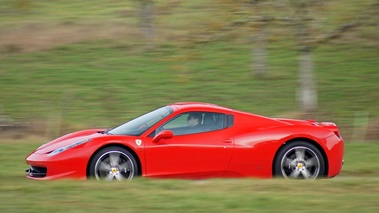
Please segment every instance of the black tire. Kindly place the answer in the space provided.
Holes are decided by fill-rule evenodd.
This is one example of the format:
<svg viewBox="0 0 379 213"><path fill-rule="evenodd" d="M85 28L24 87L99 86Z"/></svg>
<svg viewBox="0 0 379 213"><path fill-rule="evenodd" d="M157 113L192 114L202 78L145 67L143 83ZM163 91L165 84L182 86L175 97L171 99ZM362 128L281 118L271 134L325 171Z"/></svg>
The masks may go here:
<svg viewBox="0 0 379 213"><path fill-rule="evenodd" d="M120 180L118 181L126 180L130 180L138 174L138 166L136 162L135 158L130 152L123 148L115 146L107 147L102 149L94 155L89 164L89 171L88 173L90 178L94 178L98 180L103 180L107 181Z"/></svg>
<svg viewBox="0 0 379 213"><path fill-rule="evenodd" d="M274 161L273 170L275 177L282 177L290 179L314 179L318 178L323 177L325 170L325 161L320 151L313 145L309 143L302 141L296 141L284 145L278 152Z"/></svg>

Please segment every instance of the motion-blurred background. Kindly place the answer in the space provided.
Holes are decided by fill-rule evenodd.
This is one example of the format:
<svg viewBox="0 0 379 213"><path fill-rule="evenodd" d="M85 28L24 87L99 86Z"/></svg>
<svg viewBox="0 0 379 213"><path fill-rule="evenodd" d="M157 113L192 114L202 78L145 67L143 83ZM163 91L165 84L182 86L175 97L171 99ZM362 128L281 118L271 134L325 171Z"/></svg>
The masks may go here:
<svg viewBox="0 0 379 213"><path fill-rule="evenodd" d="M267 116L309 119L334 122L339 126L346 141L362 142L379 140L379 0L215 0L53 0L0 0L0 132L12 137L21 137L29 134L42 135L52 138L71 131L84 128L113 127L141 114L168 103L183 101L196 101L212 103Z"/></svg>

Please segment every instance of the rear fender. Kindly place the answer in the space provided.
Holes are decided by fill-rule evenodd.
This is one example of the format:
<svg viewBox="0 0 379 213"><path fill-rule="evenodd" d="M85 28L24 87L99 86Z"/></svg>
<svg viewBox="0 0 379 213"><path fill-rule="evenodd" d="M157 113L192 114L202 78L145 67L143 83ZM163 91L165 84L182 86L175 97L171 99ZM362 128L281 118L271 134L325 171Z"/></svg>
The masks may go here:
<svg viewBox="0 0 379 213"><path fill-rule="evenodd" d="M321 122L319 123L318 124L318 125L327 129L333 132L340 138L341 138L341 136L338 128L336 124L332 122Z"/></svg>

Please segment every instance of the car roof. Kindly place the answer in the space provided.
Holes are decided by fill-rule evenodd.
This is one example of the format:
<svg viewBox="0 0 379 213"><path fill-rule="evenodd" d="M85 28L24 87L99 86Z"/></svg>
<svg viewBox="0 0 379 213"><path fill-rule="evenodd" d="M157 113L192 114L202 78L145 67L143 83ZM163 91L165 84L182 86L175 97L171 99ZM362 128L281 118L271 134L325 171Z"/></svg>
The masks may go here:
<svg viewBox="0 0 379 213"><path fill-rule="evenodd" d="M192 110L204 110L219 111L230 112L234 112L234 110L214 104L202 102L176 102L178 103L169 104L169 106L174 107L181 111Z"/></svg>

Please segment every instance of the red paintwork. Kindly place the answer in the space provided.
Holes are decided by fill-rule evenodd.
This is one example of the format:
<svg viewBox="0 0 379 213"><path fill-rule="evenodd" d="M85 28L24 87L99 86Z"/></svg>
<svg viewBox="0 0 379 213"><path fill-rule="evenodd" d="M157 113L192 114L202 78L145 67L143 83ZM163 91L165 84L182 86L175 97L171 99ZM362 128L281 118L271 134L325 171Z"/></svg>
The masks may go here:
<svg viewBox="0 0 379 213"><path fill-rule="evenodd" d="M87 167L90 159L96 151L110 144L126 147L134 153L140 163L141 175L145 177L190 178L229 177L251 177L268 178L272 177L273 160L278 149L284 144L297 139L306 140L318 145L326 156L327 168L327 177L333 177L340 173L342 167L344 146L343 140L339 137L338 128L332 123L317 123L310 121L283 119L274 119L204 103L178 103L169 105L174 109L173 113L150 128L139 136L123 136L102 134L98 133L101 129L86 130L72 133L47 143L26 157L27 165L47 167L47 175L43 178L27 177L32 179L45 180L64 178L87 179ZM162 139L156 142L148 135L161 125L178 114L189 111L201 111L216 112L234 115L234 126L225 129L209 132L177 136L167 139ZM47 155L50 151L85 139L91 139L91 141L70 149L51 157ZM142 145L138 146L135 141L138 139L142 140Z"/></svg>

